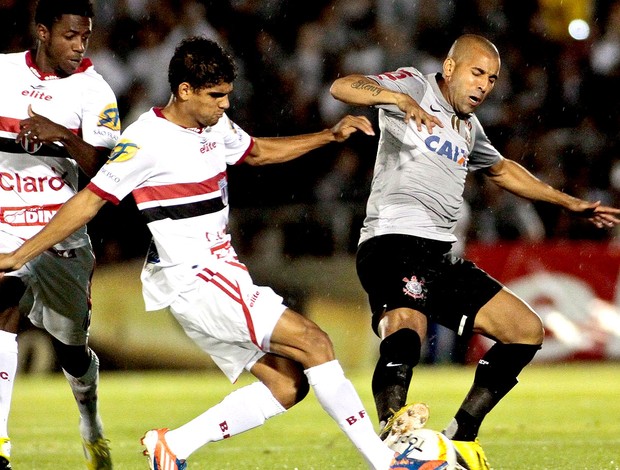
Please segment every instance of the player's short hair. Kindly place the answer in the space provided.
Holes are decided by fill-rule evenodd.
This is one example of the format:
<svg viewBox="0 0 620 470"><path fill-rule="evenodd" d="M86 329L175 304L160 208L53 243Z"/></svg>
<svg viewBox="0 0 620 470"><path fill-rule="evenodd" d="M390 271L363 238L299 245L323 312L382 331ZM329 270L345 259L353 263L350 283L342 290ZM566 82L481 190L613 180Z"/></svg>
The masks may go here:
<svg viewBox="0 0 620 470"><path fill-rule="evenodd" d="M195 36L184 40L178 45L170 62L168 72L168 78L172 93L176 95L180 83L187 82L193 89L200 89L214 86L224 83L232 83L238 74L233 57L217 43L205 37Z"/></svg>
<svg viewBox="0 0 620 470"><path fill-rule="evenodd" d="M38 0L35 11L34 20L36 24L42 24L49 29L55 22L59 21L62 16L66 14L71 15L75 15L90 18L94 18L94 9L92 0Z"/></svg>

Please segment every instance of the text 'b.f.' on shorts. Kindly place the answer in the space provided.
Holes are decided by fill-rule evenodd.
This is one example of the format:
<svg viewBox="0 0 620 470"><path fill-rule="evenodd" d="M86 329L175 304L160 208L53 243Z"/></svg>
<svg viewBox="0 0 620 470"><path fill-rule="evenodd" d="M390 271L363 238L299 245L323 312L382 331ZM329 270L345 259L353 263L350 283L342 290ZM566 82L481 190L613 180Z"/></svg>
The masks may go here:
<svg viewBox="0 0 620 470"><path fill-rule="evenodd" d="M429 320L442 325L454 331L461 336L466 336L471 333L477 311L502 289L502 285L473 263L455 256L451 252L451 243L422 238L409 235L389 234L374 237L364 242L359 246L357 254L357 272L362 285L367 293L373 317L372 322L373 330L377 333L378 324L383 312L399 308L410 308L425 314Z"/></svg>

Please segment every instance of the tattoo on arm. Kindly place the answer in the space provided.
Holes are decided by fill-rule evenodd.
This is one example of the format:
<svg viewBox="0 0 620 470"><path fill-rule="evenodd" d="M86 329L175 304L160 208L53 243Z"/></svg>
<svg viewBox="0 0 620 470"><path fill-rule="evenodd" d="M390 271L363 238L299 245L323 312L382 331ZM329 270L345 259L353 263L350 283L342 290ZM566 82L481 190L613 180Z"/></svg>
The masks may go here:
<svg viewBox="0 0 620 470"><path fill-rule="evenodd" d="M351 85L352 88L360 90L367 90L372 93L373 96L376 96L380 94L383 90L378 86L372 83L366 82L368 81L358 80Z"/></svg>

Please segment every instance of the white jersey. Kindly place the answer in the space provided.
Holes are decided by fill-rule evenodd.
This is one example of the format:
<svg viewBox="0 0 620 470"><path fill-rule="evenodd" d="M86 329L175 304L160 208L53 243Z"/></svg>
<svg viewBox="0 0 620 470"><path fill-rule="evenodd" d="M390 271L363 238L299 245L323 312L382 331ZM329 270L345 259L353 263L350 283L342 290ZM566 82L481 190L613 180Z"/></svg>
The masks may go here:
<svg viewBox="0 0 620 470"><path fill-rule="evenodd" d="M360 243L374 236L385 234L404 234L453 243L456 239L453 233L463 202L463 192L468 169L474 170L491 166L500 160L501 156L489 141L476 117L472 114L467 120L460 119L442 95L434 75L423 76L416 68L406 67L394 72L367 76L384 87L410 95L424 110L440 119L445 127L435 126L431 135L424 125L421 132L417 130L417 123L412 119L408 124L403 121L403 112L393 105L380 106L379 117L380 136L371 191L367 206L367 213L361 233Z"/></svg>
<svg viewBox="0 0 620 470"><path fill-rule="evenodd" d="M227 232L229 212L226 166L241 162L253 145L252 138L225 115L214 126L198 129L187 129L168 121L157 107L144 114L123 133L109 160L92 180L88 188L106 200L117 203L131 192L153 236L153 248L147 257L142 276L146 310L156 310L168 306L176 296L197 279L196 274L218 257L218 251L230 249L230 236Z"/></svg>
<svg viewBox="0 0 620 470"><path fill-rule="evenodd" d="M63 78L39 71L29 51L0 55L0 230L23 239L31 238L46 225L62 204L77 192L79 169L76 162L61 145L44 145L32 142L25 138L16 143L15 139L19 131L19 121L28 118L28 105L32 106L33 111L67 128L95 147L113 148L120 134L120 123L115 95L110 87L94 69L89 59L84 59L78 70L72 75ZM61 250L76 248L88 243L85 226L54 247Z"/></svg>

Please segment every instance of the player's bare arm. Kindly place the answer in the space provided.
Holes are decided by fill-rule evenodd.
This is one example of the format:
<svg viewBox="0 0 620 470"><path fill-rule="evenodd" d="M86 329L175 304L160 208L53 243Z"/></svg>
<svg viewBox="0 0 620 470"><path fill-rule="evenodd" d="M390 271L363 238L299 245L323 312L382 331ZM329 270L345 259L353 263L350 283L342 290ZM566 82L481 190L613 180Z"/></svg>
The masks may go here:
<svg viewBox="0 0 620 470"><path fill-rule="evenodd" d="M504 158L487 170L487 176L496 184L502 188L516 195L532 200L547 202L561 206L575 215L587 218L591 222L599 228L612 227L620 223L620 209L601 205L600 201L594 202L585 201L567 194L554 188L540 180L518 163L512 160Z"/></svg>
<svg viewBox="0 0 620 470"><path fill-rule="evenodd" d="M20 131L15 140L20 141L23 137L27 137L30 141L46 144L52 144L56 142L60 142L80 167L87 176L92 177L106 160L109 154L109 149L95 147L89 144L68 129L35 112L29 104L28 111L29 118L25 119L20 122Z"/></svg>
<svg viewBox="0 0 620 470"><path fill-rule="evenodd" d="M245 161L254 166L290 161L311 151L332 142L342 142L346 140L354 133L358 131L371 136L375 134L370 122L366 117L347 115L331 128L319 132L294 136L282 137L255 137L252 149Z"/></svg>
<svg viewBox="0 0 620 470"><path fill-rule="evenodd" d="M331 86L330 91L333 97L348 104L369 106L391 104L396 105L404 114L404 121L408 123L412 118L416 123L418 131L421 131L423 125L427 127L428 132L431 133L435 125L443 127L441 121L435 116L426 112L411 96L391 90L381 86L373 80L358 74L353 74L335 80Z"/></svg>
<svg viewBox="0 0 620 470"><path fill-rule="evenodd" d="M15 252L0 254L0 272L8 272L21 268L24 264L64 239L90 221L97 213L106 201L91 191L85 188L67 201L44 228L36 235L27 241Z"/></svg>

